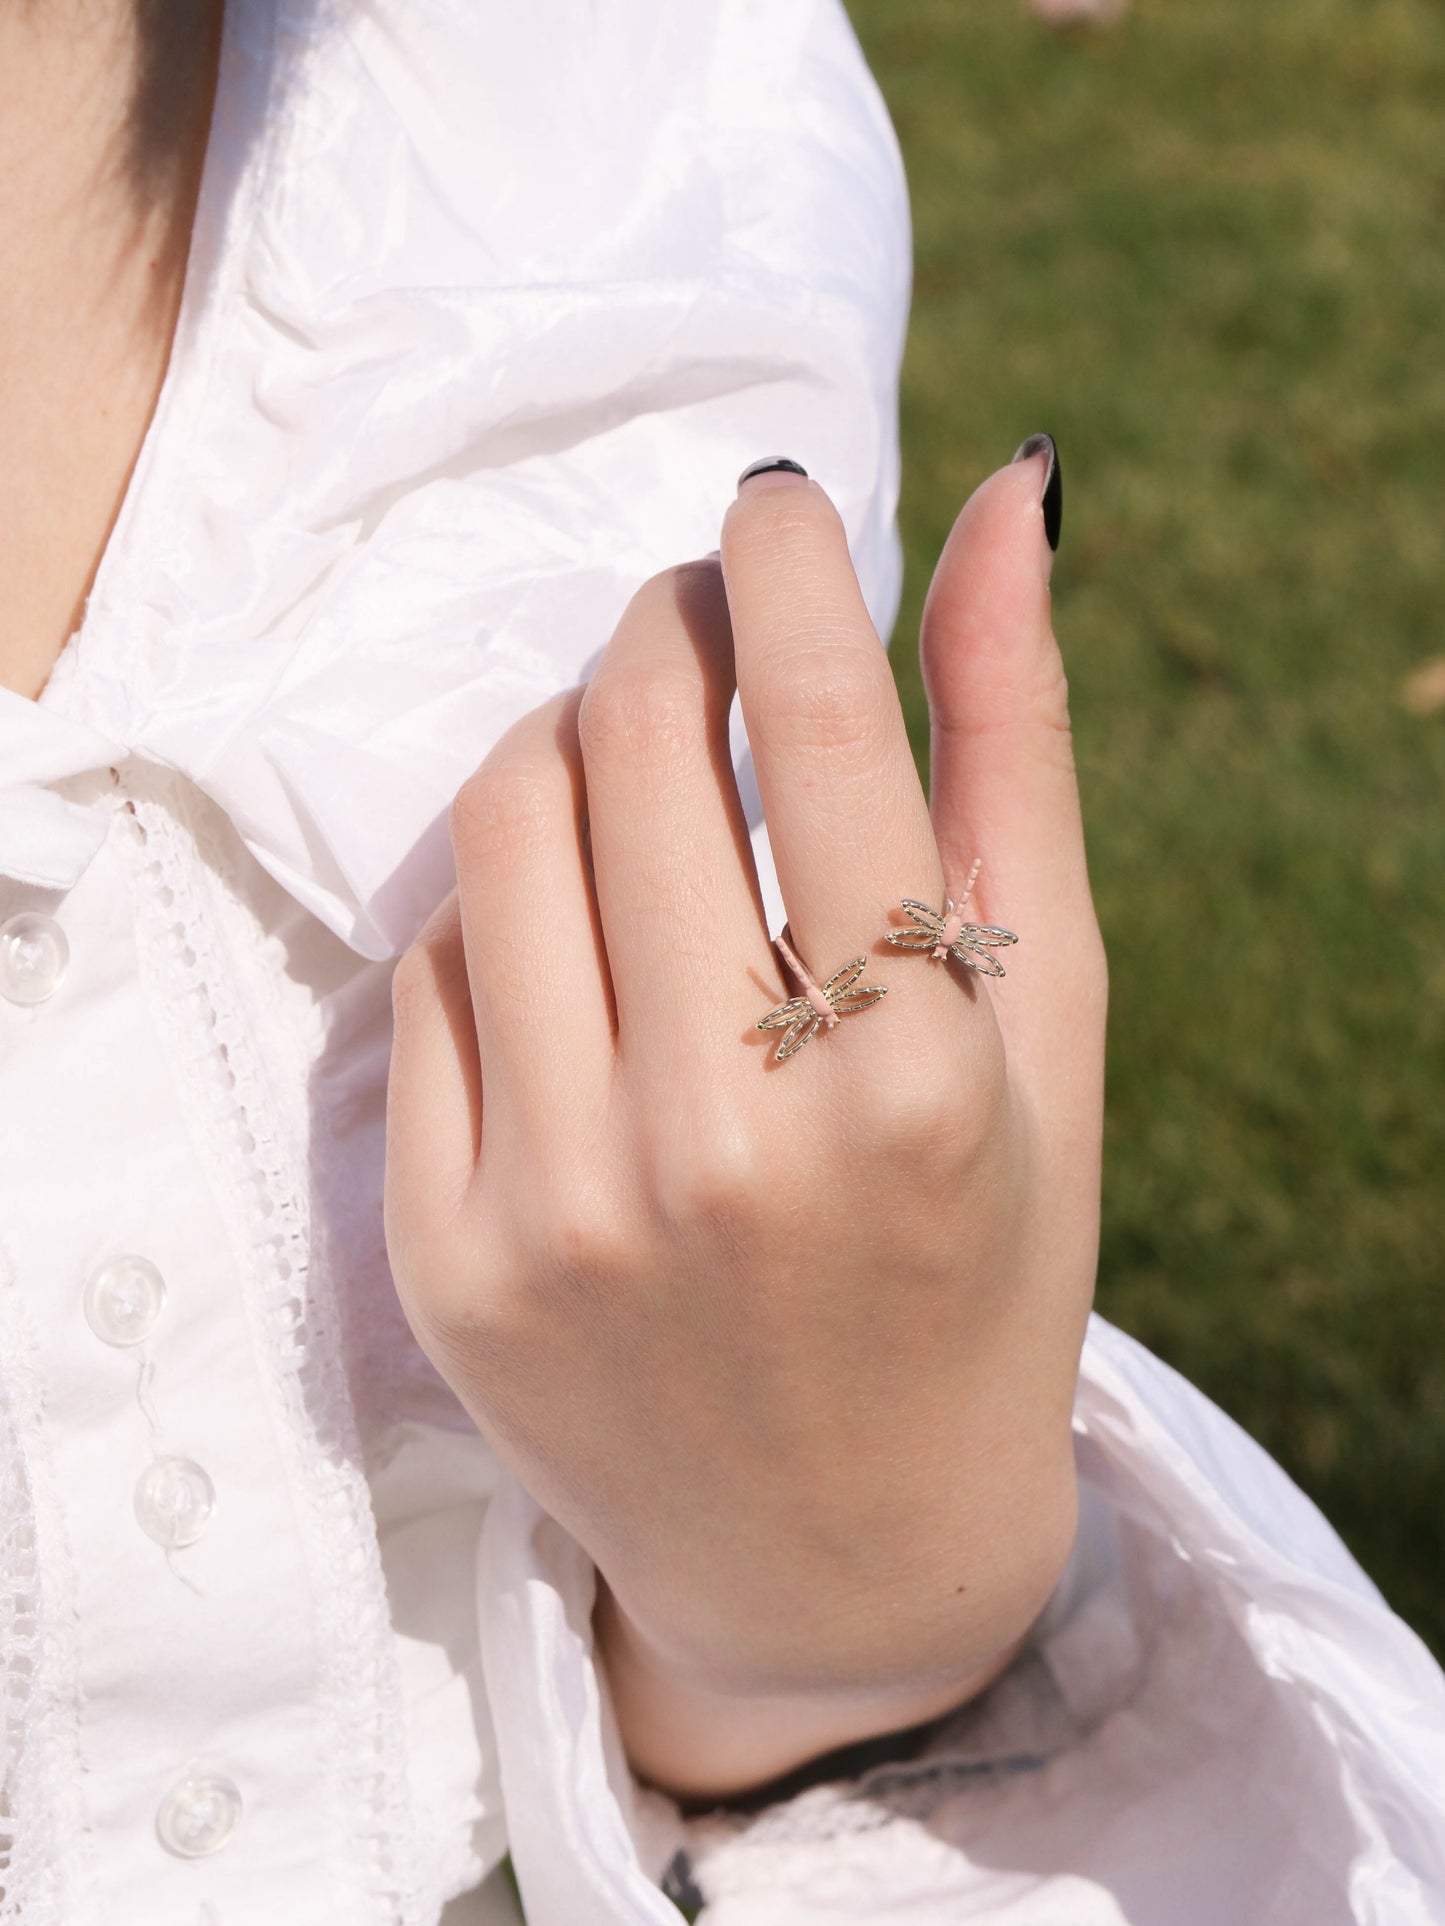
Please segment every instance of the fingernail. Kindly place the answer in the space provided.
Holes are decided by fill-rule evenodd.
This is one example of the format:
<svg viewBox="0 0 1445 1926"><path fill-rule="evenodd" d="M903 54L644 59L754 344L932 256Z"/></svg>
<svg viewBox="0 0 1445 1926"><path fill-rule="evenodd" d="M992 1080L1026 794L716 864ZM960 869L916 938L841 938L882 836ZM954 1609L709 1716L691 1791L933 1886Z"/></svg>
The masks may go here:
<svg viewBox="0 0 1445 1926"><path fill-rule="evenodd" d="M807 471L803 466L790 458L782 457L766 457L754 462L742 471L737 486L740 492L744 484L757 477L765 475L776 475L787 478L797 477L807 480Z"/></svg>
<svg viewBox="0 0 1445 1926"><path fill-rule="evenodd" d="M1061 464L1056 443L1049 433L1040 433L1029 437L1020 447L1013 458L1014 463L1022 462L1042 453L1047 453L1048 462L1041 500L1046 537L1052 550L1057 552L1061 533L1063 506L1063 490Z"/></svg>

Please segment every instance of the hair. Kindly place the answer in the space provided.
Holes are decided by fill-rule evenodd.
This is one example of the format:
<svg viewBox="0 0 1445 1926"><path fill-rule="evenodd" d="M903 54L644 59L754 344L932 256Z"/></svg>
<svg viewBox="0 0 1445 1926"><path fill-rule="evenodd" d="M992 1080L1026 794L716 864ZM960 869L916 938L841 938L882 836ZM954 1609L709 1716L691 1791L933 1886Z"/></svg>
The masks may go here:
<svg viewBox="0 0 1445 1926"><path fill-rule="evenodd" d="M135 188L147 198L172 182L176 168L194 165L195 155L204 148L204 130L215 88L224 0L134 0L138 46L136 85L130 111L129 166Z"/></svg>

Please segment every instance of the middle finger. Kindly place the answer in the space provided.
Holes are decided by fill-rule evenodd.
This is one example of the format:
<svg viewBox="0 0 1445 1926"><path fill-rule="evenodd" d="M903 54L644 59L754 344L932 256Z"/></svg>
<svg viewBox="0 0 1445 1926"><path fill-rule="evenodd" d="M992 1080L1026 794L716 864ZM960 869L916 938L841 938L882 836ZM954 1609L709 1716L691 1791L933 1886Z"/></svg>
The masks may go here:
<svg viewBox="0 0 1445 1926"><path fill-rule="evenodd" d="M819 485L785 470L745 478L725 519L721 550L734 635L737 679L774 858L795 946L819 981L858 954L873 953L906 896L941 904L941 866L926 800L918 777L891 672L853 570L842 520Z"/></svg>

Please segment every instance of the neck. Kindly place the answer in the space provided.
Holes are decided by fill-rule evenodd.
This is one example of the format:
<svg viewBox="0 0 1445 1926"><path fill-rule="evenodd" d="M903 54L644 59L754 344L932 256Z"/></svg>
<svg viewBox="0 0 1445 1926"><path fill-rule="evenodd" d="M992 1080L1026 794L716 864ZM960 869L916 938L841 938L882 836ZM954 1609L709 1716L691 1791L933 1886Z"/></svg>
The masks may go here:
<svg viewBox="0 0 1445 1926"><path fill-rule="evenodd" d="M67 637L76 625L159 392L179 305L214 83L222 0L0 0L0 682L29 696L38 693Z"/></svg>

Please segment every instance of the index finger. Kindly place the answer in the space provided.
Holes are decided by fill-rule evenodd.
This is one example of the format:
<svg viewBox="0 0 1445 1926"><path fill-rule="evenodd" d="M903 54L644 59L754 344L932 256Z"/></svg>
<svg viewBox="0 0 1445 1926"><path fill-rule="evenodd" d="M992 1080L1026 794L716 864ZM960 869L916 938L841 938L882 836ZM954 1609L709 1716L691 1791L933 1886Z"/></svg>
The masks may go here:
<svg viewBox="0 0 1445 1926"><path fill-rule="evenodd" d="M789 467L746 472L722 526L721 555L734 636L737 682L779 881L796 945L815 976L827 975L854 954L873 949L905 895L941 901L942 874L928 807L916 770L892 674L854 573L842 520L821 486Z"/></svg>

